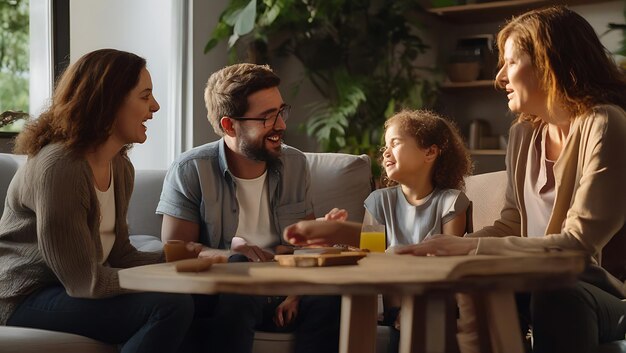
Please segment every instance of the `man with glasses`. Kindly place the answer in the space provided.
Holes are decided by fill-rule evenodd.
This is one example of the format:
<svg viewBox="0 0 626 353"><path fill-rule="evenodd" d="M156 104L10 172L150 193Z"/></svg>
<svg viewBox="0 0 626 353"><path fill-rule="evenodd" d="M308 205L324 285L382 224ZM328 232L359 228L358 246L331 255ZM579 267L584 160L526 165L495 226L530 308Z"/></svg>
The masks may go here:
<svg viewBox="0 0 626 353"><path fill-rule="evenodd" d="M220 140L200 146L184 153L170 167L166 176L157 212L163 214L162 239L203 243L204 249L199 256L228 256L230 262L243 261L270 262L278 248L283 247L282 230L287 226L303 219L314 219L313 208L310 192L310 174L304 153L281 143L291 108L283 100L278 88L280 80L267 65L237 64L219 70L210 76L205 91L205 100L208 119L216 133L222 136ZM210 306L206 301L217 300L213 321L208 330L211 352L251 352L255 329L266 331L281 331L294 329L296 334L296 352L338 352L340 301L338 297L316 296L292 297L265 297L222 294L216 297L196 298L199 306Z"/></svg>

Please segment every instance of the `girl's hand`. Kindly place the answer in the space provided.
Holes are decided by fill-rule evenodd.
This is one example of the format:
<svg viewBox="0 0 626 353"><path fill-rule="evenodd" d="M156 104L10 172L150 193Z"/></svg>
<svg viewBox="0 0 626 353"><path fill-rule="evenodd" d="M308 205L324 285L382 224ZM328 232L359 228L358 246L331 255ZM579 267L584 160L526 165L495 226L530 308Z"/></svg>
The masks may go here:
<svg viewBox="0 0 626 353"><path fill-rule="evenodd" d="M410 254L416 256L443 256L468 255L476 251L478 240L477 238L466 238L449 235L433 235L435 236L428 237L418 244L411 245L398 248L394 251L398 254Z"/></svg>
<svg viewBox="0 0 626 353"><path fill-rule="evenodd" d="M348 217L348 211L344 209L333 208L333 209L328 212L324 217L324 220L331 221L346 221Z"/></svg>
<svg viewBox="0 0 626 353"><path fill-rule="evenodd" d="M300 297L291 295L287 297L276 309L274 319L274 323L279 327L284 327L292 323L296 317L298 312L298 306Z"/></svg>
<svg viewBox="0 0 626 353"><path fill-rule="evenodd" d="M283 238L291 244L296 245L310 245L331 246L337 244L343 244L358 247L360 234L361 224L347 221L325 221L310 220L306 221L300 221L285 228L283 234Z"/></svg>

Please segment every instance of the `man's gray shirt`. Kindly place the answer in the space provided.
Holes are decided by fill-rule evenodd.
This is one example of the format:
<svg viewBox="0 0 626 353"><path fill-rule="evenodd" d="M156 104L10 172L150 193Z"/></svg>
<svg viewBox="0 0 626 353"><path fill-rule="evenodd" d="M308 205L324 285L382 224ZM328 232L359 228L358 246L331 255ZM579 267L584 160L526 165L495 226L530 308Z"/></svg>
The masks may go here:
<svg viewBox="0 0 626 353"><path fill-rule="evenodd" d="M159 203L156 212L200 224L199 242L216 249L229 249L233 237L236 233L239 219L239 208L236 196L236 186L226 160L224 139L216 141L192 149L180 155L170 167L165 178ZM278 163L268 164L267 174L269 191L270 224L274 225L277 236L274 246L282 243L282 232L285 227L313 214L313 207L310 192L310 172L305 155L297 149L284 145Z"/></svg>

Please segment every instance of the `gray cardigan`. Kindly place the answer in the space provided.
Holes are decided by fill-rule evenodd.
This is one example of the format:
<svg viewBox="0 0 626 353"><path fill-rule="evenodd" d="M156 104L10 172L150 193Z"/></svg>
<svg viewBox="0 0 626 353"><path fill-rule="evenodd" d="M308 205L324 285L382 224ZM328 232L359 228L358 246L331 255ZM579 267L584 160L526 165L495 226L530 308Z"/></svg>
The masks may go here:
<svg viewBox="0 0 626 353"><path fill-rule="evenodd" d="M16 173L8 188L4 212L0 221L0 325L4 325L18 304L28 295L46 286L62 283L70 297L97 298L109 297L126 292L119 287L118 274L119 269L162 261L162 253L145 253L137 251L129 242L126 216L134 179L134 170L127 157L118 154L113 161L113 174L115 179L116 231L116 240L105 265L101 265L102 250L99 232L100 214L91 168L85 159L72 154L58 143L44 147L39 153L29 159Z"/></svg>

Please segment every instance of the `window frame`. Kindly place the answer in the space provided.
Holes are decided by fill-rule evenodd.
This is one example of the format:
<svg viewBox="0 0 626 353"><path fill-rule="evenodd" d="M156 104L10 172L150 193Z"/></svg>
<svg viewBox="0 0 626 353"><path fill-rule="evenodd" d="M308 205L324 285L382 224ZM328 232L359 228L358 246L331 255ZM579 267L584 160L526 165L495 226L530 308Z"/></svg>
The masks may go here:
<svg viewBox="0 0 626 353"><path fill-rule="evenodd" d="M35 119L45 107L53 92L54 83L69 63L70 46L69 37L69 0L30 0L29 5L29 60L30 66L29 79L29 114ZM20 132L10 132L0 131L0 138L13 138Z"/></svg>

